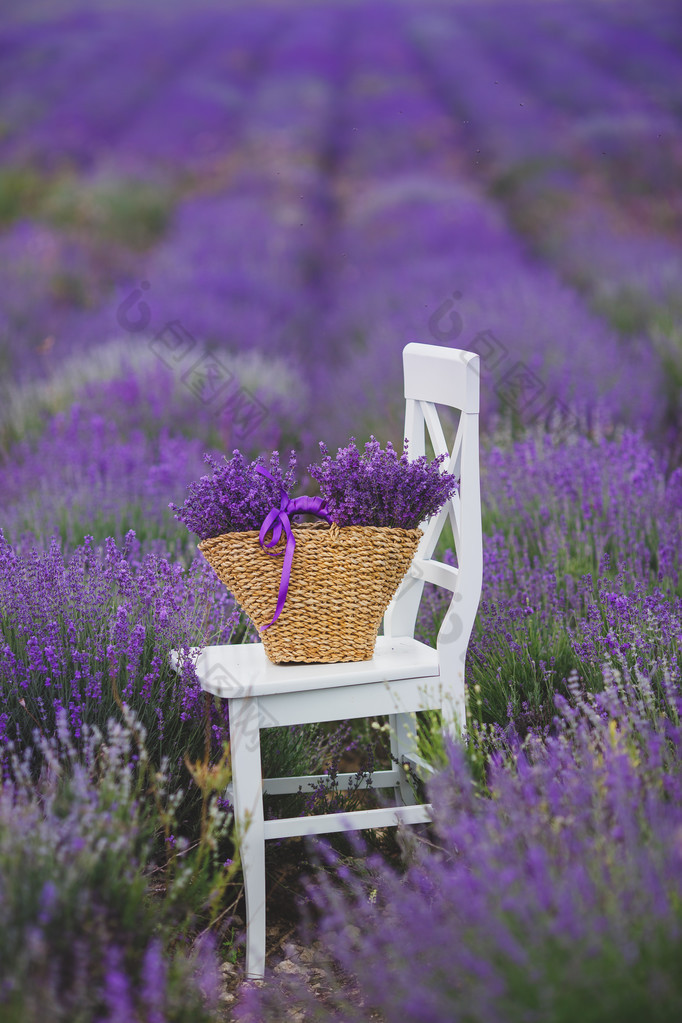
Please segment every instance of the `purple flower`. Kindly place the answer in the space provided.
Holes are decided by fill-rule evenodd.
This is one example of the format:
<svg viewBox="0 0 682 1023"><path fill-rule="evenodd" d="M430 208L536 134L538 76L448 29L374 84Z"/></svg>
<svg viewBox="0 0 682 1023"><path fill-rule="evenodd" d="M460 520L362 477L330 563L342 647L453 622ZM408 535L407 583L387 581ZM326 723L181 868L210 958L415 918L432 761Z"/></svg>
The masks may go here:
<svg viewBox="0 0 682 1023"><path fill-rule="evenodd" d="M203 476L199 481L189 484L189 496L181 508L170 504L175 516L203 540L229 532L239 532L259 529L268 512L274 507L279 507L282 487L287 492L294 486L295 454L291 453L288 469L284 471L280 465L278 452L273 451L267 468L276 483L256 471L259 466L265 467L265 458L261 455L255 462L247 463L239 450L235 450L232 459L221 465L209 455L204 456L214 472L211 476Z"/></svg>
<svg viewBox="0 0 682 1023"><path fill-rule="evenodd" d="M407 453L407 440L403 453L399 456L389 441L384 450L373 435L361 454L352 438L346 448L339 448L335 460L330 456L325 445L320 443L323 458L321 463L311 465L308 470L312 478L318 481L322 495L333 520L341 526L358 525L412 529L436 513L457 490L458 482L452 474L440 470L445 456L439 456L429 463L425 455L411 461Z"/></svg>

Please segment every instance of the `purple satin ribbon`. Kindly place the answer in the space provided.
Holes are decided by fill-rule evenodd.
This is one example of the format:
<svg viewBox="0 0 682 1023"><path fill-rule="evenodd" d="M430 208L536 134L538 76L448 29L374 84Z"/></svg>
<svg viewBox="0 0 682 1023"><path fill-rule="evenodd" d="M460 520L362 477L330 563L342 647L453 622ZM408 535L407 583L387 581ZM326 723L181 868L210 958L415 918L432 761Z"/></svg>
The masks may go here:
<svg viewBox="0 0 682 1023"><path fill-rule="evenodd" d="M331 523L332 519L326 510L324 498L303 496L291 500L284 489L280 487L282 496L279 508L272 508L264 520L259 532L259 542L265 552L274 556L285 555L276 609L273 619L261 629L267 629L276 622L283 609L288 590L296 541L292 531L290 516L299 513L308 513L316 515ZM286 536L286 545L284 551L269 550L279 542L283 529ZM267 470L257 465L255 470L276 484L277 482ZM264 542L269 531L272 530L272 538L268 543Z"/></svg>

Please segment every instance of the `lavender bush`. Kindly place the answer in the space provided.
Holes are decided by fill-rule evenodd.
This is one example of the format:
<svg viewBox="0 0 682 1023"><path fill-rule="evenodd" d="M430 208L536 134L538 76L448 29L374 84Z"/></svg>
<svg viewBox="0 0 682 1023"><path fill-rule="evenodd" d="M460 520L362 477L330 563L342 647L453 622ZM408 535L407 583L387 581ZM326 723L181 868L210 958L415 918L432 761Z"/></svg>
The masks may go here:
<svg viewBox="0 0 682 1023"><path fill-rule="evenodd" d="M264 360L256 352L235 354L221 345L201 351L197 343L176 366L172 359L174 334L169 329L162 339L141 345L120 337L86 352L77 352L50 365L48 378L27 380L19 386L9 380L0 382L0 451L13 461L20 460L27 447L39 448L42 437L49 444L52 430L61 428L72 412L83 421L89 416L104 421L123 441L142 435L144 445L165 436L202 440L205 450L229 450L237 439L245 453L255 456L263 449L275 447L289 436L295 440L306 391L293 365L283 358ZM192 376L192 367L201 359L211 361L222 381L230 386L215 393L199 372ZM90 326L105 335L108 331L104 315L101 324ZM116 303L106 313L115 322Z"/></svg>
<svg viewBox="0 0 682 1023"><path fill-rule="evenodd" d="M0 484L4 500L3 533L17 550L48 543L51 537L58 535L63 552L71 552L90 535L97 547L109 537L121 543L131 529L142 547L164 556L173 551L177 560L189 561L193 555L186 532L178 526L167 506L169 496L181 495L185 480L201 469L203 444L159 430L153 440L135 428L126 430L102 416L88 412L78 403L48 421L44 434L37 439L27 439L11 448L11 460L0 466Z"/></svg>
<svg viewBox="0 0 682 1023"><path fill-rule="evenodd" d="M144 730L128 711L125 725L110 721L103 731L86 726L77 739L62 710L52 739L35 734L36 748L8 746L0 792L0 1015L5 1021L50 1021L97 1020L103 1023L140 1019L162 1023L217 1020L221 982L213 939L193 940L193 922L221 884L221 871L209 849L226 829L226 815L210 810L198 851L179 838L176 849L167 841L167 868L150 872L157 832L173 837L177 799L171 798L167 763L152 769L146 752Z"/></svg>
<svg viewBox="0 0 682 1023"><path fill-rule="evenodd" d="M601 1023L611 1019L673 1021L682 1009L682 988L677 964L680 952L682 872L678 838L682 820L680 700L678 686L669 686L669 715L661 717L643 678L637 685L624 684L615 673L607 673L603 695L583 699L575 682L572 701L559 703L556 737L544 744L530 737L523 746L509 733L489 765L486 797L475 788L461 747L450 747L448 768L432 785L437 840L413 844L407 874L394 871L380 858L370 856L359 874L338 863L336 885L324 876L310 888L325 961L343 969L343 984L327 973L317 996L299 977L281 974L262 989L246 990L238 1017L241 1021L280 1019L282 1003L312 1020L381 1018L386 1021L541 1020L565 1023L579 1016Z"/></svg>
<svg viewBox="0 0 682 1023"><path fill-rule="evenodd" d="M440 456L429 462L425 455L410 461L406 441L403 453L399 456L390 443L383 449L373 436L365 445L364 453L359 451L354 438L332 458L325 444L321 442L322 462L309 466L308 472L318 483L332 520L341 526L360 525L413 529L437 512L457 490L458 482L454 476L440 470L445 456Z"/></svg>
<svg viewBox="0 0 682 1023"><path fill-rule="evenodd" d="M639 434L629 433L592 440L576 437L568 444L558 444L549 437L536 436L517 443L493 445L482 457L484 537L483 596L469 652L468 668L471 684L480 686L484 719L504 723L508 717L549 725L553 717L553 693L565 690L565 680L575 668L591 690L602 688L602 666L607 658L650 675L658 683L667 671L675 677L682 668L679 655L682 632L679 543L682 521L679 468L668 472L664 459ZM433 642L447 603L447 593L428 587L417 628L423 639ZM445 552L445 559L454 562L453 552Z"/></svg>
<svg viewBox="0 0 682 1023"><path fill-rule="evenodd" d="M53 735L60 710L65 712L77 738L86 724L103 728L123 700L135 710L148 733L148 748L156 763L166 754L176 766L187 752L196 757L203 743L203 696L189 659L179 676L170 666L167 653L210 641L228 641L239 619L233 601L214 579L212 572L198 558L186 575L181 566L151 553L143 555L133 533L120 548L110 539L98 550L90 537L65 560L55 539L47 552L36 549L20 554L0 535L0 688L2 708L0 715L0 740L27 743L36 725L47 736ZM218 732L225 726L216 720ZM219 748L225 735L219 735Z"/></svg>

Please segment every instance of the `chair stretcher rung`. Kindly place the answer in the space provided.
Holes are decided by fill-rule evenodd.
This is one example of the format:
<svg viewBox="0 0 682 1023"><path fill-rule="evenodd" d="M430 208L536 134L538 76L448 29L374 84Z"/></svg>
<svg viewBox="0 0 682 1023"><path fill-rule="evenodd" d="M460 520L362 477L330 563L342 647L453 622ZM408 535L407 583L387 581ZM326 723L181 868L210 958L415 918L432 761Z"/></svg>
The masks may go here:
<svg viewBox="0 0 682 1023"><path fill-rule="evenodd" d="M395 826L399 823L413 824L428 823L431 819L431 804L421 804L401 807L391 807L305 817L266 821L264 825L264 836L266 840L290 837Z"/></svg>
<svg viewBox="0 0 682 1023"><path fill-rule="evenodd" d="M320 783L329 780L331 776L324 774L269 778L263 779L263 788L265 793L269 795L275 795L297 793L301 788L304 793L309 793L311 786L316 786ZM391 770L377 771L361 781L359 788L366 788L369 783L374 789L392 787L397 784L400 779L400 773L397 768ZM349 782L357 780L357 774L351 773L340 773L335 777L340 790L345 792L348 788Z"/></svg>

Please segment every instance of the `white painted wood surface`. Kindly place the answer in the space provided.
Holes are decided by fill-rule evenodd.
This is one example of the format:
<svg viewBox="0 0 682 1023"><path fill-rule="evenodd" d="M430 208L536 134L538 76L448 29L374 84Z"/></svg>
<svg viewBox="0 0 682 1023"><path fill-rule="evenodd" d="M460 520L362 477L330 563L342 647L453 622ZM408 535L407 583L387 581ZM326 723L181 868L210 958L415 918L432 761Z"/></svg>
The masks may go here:
<svg viewBox="0 0 682 1023"><path fill-rule="evenodd" d="M387 682L411 675L437 675L439 670L436 650L410 637L379 637L371 661L306 665L276 665L269 661L261 643L205 647L198 653L196 671L204 690L222 698L230 699L245 696L263 696L280 693L307 692L339 686L358 685L376 681Z"/></svg>

